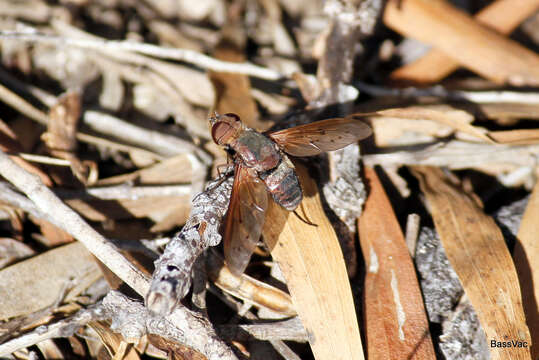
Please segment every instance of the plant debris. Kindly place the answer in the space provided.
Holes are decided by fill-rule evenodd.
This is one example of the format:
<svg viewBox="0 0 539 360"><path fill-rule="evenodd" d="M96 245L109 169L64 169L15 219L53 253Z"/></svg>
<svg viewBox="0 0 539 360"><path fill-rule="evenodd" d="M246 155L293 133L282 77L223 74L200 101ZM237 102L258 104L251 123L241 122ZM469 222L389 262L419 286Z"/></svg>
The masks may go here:
<svg viewBox="0 0 539 360"><path fill-rule="evenodd" d="M361 359L373 357L428 359L539 359L538 157L539 151L539 2L535 0L463 0L457 8L448 0L242 1L231 0L177 1L0 1L0 292L0 357L10 359L114 358L135 360L146 357L184 359ZM374 136L339 150L304 159L291 157L300 178L304 199L293 214L268 199L265 226L243 275L228 269L221 244L234 176L230 155L212 141L209 117L235 112L248 127L267 133L324 119L350 116L368 123Z"/></svg>

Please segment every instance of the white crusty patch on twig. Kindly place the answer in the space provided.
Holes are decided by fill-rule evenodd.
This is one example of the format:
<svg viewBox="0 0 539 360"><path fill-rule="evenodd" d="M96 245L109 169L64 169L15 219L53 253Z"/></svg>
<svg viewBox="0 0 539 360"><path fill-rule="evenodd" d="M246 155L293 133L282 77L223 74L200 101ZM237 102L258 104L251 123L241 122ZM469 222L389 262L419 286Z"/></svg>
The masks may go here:
<svg viewBox="0 0 539 360"><path fill-rule="evenodd" d="M231 191L233 178L231 177L225 180L219 179L210 183L205 190L193 199L191 213L184 227L169 243L164 252L155 263L155 268L152 278L151 287L146 297L146 304L150 310L163 316L169 314L184 296L188 293L191 283L191 274L194 262L203 251L210 246L214 246L220 243L221 239L219 228L221 221L227 210Z"/></svg>

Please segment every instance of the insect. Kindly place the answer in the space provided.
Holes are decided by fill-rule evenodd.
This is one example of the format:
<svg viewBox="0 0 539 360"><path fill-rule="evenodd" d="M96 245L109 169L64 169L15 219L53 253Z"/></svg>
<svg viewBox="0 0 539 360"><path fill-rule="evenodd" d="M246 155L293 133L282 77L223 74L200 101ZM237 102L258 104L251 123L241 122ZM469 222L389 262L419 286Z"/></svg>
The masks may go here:
<svg viewBox="0 0 539 360"><path fill-rule="evenodd" d="M287 155L298 156L313 156L326 151L336 150L369 136L372 132L369 126L351 116L343 118L328 119L273 132L261 133L245 126L237 115L229 113L222 115L216 115L210 118L211 132L214 142L224 148L234 161L234 178L230 201L225 220L223 237L226 263L232 272L239 275L244 271L260 237L268 204L268 193L272 195L273 201L290 211L296 210L302 199L302 192L299 180L292 163Z"/></svg>

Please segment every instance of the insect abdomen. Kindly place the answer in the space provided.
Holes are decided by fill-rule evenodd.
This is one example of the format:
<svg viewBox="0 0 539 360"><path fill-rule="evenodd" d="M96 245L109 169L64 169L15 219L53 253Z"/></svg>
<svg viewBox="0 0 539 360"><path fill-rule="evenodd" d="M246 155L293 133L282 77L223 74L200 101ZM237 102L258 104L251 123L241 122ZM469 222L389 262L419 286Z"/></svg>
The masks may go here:
<svg viewBox="0 0 539 360"><path fill-rule="evenodd" d="M261 176L262 179L265 183L275 202L290 211L294 211L302 200L302 193L300 184L294 168L288 165L284 158L278 166L274 169Z"/></svg>

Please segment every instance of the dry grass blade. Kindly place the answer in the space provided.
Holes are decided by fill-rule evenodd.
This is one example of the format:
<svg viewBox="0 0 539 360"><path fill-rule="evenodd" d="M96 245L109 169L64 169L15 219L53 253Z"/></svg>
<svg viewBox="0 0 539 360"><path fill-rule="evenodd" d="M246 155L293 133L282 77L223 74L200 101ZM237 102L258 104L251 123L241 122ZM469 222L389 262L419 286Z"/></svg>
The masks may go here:
<svg viewBox="0 0 539 360"><path fill-rule="evenodd" d="M532 346L531 351L534 359L539 358L539 315L538 311L539 297L539 224L537 220L539 217L539 182L532 193L521 223L517 237L518 241L514 249L515 265L518 273L523 296L523 305L532 338Z"/></svg>
<svg viewBox="0 0 539 360"><path fill-rule="evenodd" d="M309 336L309 342L316 359L364 359L360 335L352 295L342 254L336 235L322 208L316 185L303 166L296 166L304 191L304 199L298 210L301 217L312 222L317 226L307 224L298 217L271 201L267 214L267 219L263 233L267 244L272 248L272 255L279 265L284 275L297 311Z"/></svg>
<svg viewBox="0 0 539 360"><path fill-rule="evenodd" d="M429 331L427 319L416 274L403 235L388 198L374 170L366 166L365 174L370 190L363 213L359 220L360 241L367 269L364 294L364 314L366 325L367 352L371 358L401 359L436 359Z"/></svg>
<svg viewBox="0 0 539 360"><path fill-rule="evenodd" d="M514 30L519 24L536 11L539 6L539 0L498 0L493 2L476 14L475 19L484 24L504 34L508 34ZM424 56L417 60L398 69L391 74L391 79L398 80L412 81L421 83L436 82L442 79L454 71L459 67L459 63L454 60L442 51L437 49L433 49Z"/></svg>
<svg viewBox="0 0 539 360"><path fill-rule="evenodd" d="M509 83L513 85L531 85L539 83L539 56L535 53L513 41L475 22L472 18L443 0L405 0L388 2L384 16L384 21L386 25L402 34L432 45L448 54L464 66L488 79L498 83Z"/></svg>
<svg viewBox="0 0 539 360"><path fill-rule="evenodd" d="M471 303L476 311L489 343L493 341L501 342L512 341L515 347L490 346L491 359L530 359L530 334L525 320L520 289L516 271L502 234L492 218L486 216L481 208L459 188L450 183L441 170L435 167L413 167L413 174L419 179L421 188L427 199L433 219L448 258L456 272ZM525 341L527 346L517 347Z"/></svg>

